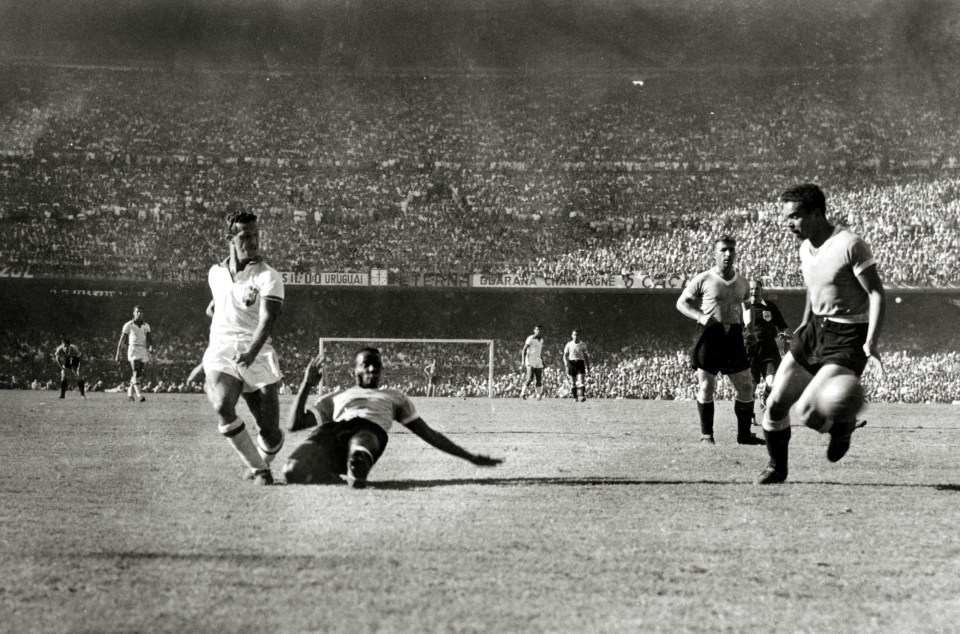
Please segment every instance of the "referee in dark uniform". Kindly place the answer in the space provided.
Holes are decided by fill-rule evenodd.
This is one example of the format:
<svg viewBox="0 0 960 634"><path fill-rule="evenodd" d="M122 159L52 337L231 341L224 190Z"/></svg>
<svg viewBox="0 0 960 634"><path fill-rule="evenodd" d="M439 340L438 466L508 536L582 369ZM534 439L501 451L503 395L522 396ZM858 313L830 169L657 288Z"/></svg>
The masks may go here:
<svg viewBox="0 0 960 634"><path fill-rule="evenodd" d="M750 303L745 315L744 339L754 388L763 382L764 388L761 404L761 409L765 408L766 401L771 391L774 377L782 359L778 342L788 335L789 327L777 305L763 297L763 286L761 280L751 279L749 283Z"/></svg>

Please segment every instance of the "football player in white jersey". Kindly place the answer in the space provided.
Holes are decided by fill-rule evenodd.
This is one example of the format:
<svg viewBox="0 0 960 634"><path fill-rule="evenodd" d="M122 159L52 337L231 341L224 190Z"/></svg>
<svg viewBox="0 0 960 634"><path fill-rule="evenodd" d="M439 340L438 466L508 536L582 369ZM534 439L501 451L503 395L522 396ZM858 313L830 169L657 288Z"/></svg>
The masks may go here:
<svg viewBox="0 0 960 634"><path fill-rule="evenodd" d="M282 312L284 297L284 285L281 275L263 261L259 251L259 230L256 214L236 213L228 220L230 257L210 268L208 279L213 298L207 310L211 320L209 344L203 358L206 394L219 419L219 430L239 455L257 484L273 484L270 464L283 445L283 435L279 423L279 388L282 378L277 355L270 343L270 336ZM259 427L259 433L255 444L236 412L236 404L242 395Z"/></svg>
<svg viewBox="0 0 960 634"><path fill-rule="evenodd" d="M133 319L123 325L120 339L118 343L115 359L119 363L121 351L126 345L127 349L127 359L130 364L132 372L129 387L127 392L129 400L135 400L134 393L140 402L146 401L140 390L140 385L146 364L149 360L153 349L152 331L149 325L144 320L144 309L138 305L133 307Z"/></svg>
<svg viewBox="0 0 960 634"><path fill-rule="evenodd" d="M753 419L754 391L743 336L743 314L749 300L749 284L734 268L736 257L736 239L724 234L714 241L715 266L694 277L684 290L676 304L678 311L698 323L697 336L690 354L691 365L697 372L698 389L696 398L700 422L702 443L714 445L714 397L718 373L723 373L730 379L735 391L734 411L737 421L737 443L747 445L761 445L765 442L750 431Z"/></svg>
<svg viewBox="0 0 960 634"><path fill-rule="evenodd" d="M531 383L535 383L535 389L538 400L542 400L544 391L543 384L543 373L544 365L542 356L543 342L540 325L535 325L532 334L526 338L522 351L522 366L525 372L525 381L520 394L521 399L527 399L527 390Z"/></svg>
<svg viewBox="0 0 960 634"><path fill-rule="evenodd" d="M566 343L562 355L567 374L571 377L571 392L575 402L586 402L586 376L589 371L590 361L586 343L579 338L579 330L572 330L571 340Z"/></svg>
<svg viewBox="0 0 960 634"><path fill-rule="evenodd" d="M366 485L368 474L387 446L388 432L396 421L435 448L468 461L477 466L490 467L503 463L501 459L471 453L427 425L419 415L412 401L401 391L379 387L383 367L380 352L374 348L363 348L356 354L354 370L356 385L343 391L324 395L311 406L306 405L311 390L318 385L323 371L324 360L320 354L306 368L296 401L290 412L288 430L297 431L319 425L301 445L294 450L284 468L286 482L293 484L338 484L343 482L341 475L346 475L351 488L362 488Z"/></svg>
<svg viewBox="0 0 960 634"><path fill-rule="evenodd" d="M827 220L825 195L816 184L806 183L786 189L780 197L780 216L787 230L802 241L799 250L802 272L807 289L804 315L788 352L777 371L762 422L770 460L756 480L756 484L773 484L785 481L788 473L788 448L791 435L789 412L794 404L803 424L830 436L826 457L832 462L840 460L849 449L851 436L857 425L855 413L845 420L825 420L815 412L813 405L817 393L828 379L840 375L861 376L869 358L878 356L878 344L885 313L885 293L872 252L864 240L847 229L835 226Z"/></svg>
<svg viewBox="0 0 960 634"><path fill-rule="evenodd" d="M60 391L59 398L64 400L68 382L68 374L72 373L76 379L80 396L85 399L87 398L85 394L85 382L82 376L81 369L81 364L82 354L78 347L72 343L68 338L64 337L61 341L61 345L57 347L54 353L54 357L61 371Z"/></svg>

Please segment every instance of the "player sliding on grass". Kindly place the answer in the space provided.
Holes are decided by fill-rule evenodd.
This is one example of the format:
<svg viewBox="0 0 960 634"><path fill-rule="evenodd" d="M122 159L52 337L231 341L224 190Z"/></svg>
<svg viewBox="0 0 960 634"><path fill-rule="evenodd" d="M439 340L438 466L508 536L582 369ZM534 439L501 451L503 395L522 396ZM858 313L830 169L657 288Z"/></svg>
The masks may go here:
<svg viewBox="0 0 960 634"><path fill-rule="evenodd" d="M319 425L301 445L294 450L284 468L286 482L297 484L342 484L341 475L347 475L349 484L356 489L364 487L370 470L380 457L387 446L389 430L396 421L429 444L449 454L466 460L477 466L488 467L503 463L501 459L471 453L454 443L441 433L432 429L420 417L410 399L400 391L379 387L383 367L380 352L374 348L363 348L356 354L354 371L357 385L343 391L321 397L311 406L306 405L311 390L319 384L324 364L323 355L318 355L307 367L294 405L290 412L288 430L298 431Z"/></svg>
<svg viewBox="0 0 960 634"><path fill-rule="evenodd" d="M785 481L788 473L788 446L791 435L789 409L795 404L803 424L831 436L827 452L827 459L834 462L843 457L849 448L852 433L858 425L853 407L844 419L830 420L818 415L815 406L818 393L832 377L847 375L859 378L871 356L875 358L885 311L885 295L875 259L866 243L851 231L833 225L827 220L825 196L816 184L801 184L786 190L780 197L781 207L780 216L787 229L802 240L799 250L801 269L807 290L804 316L791 346L776 374L762 424L770 458L767 466L757 478L756 484L771 484ZM845 398L859 397L857 393Z"/></svg>

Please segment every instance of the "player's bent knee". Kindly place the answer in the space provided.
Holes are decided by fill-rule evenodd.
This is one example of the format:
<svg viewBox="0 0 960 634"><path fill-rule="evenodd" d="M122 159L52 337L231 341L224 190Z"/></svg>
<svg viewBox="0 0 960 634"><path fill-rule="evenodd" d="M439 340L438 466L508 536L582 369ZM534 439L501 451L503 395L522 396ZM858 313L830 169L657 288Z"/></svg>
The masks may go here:
<svg viewBox="0 0 960 634"><path fill-rule="evenodd" d="M735 387L735 400L746 403L752 403L754 400L754 390L752 384L750 386L746 387L742 385Z"/></svg>
<svg viewBox="0 0 960 634"><path fill-rule="evenodd" d="M769 416L775 420L785 419L789 416L790 410L790 405L786 404L772 396L771 395L766 404L766 410Z"/></svg>
<svg viewBox="0 0 960 634"><path fill-rule="evenodd" d="M372 431L366 430L359 430L350 438L350 452L358 448L363 449L370 453L372 456L376 456L380 450L380 442L376 435Z"/></svg>

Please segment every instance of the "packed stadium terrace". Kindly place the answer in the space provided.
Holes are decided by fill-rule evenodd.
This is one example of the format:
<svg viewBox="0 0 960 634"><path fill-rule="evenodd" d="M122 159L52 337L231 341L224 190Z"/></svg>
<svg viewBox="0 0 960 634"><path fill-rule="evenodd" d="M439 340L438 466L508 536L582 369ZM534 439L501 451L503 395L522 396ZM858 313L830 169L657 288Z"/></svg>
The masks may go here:
<svg viewBox="0 0 960 634"><path fill-rule="evenodd" d="M0 262L44 276L159 279L173 271L204 271L222 255L223 218L236 204L262 215L265 253L277 269L295 271L364 271L372 267L407 271L514 273L549 276L592 275L640 271L655 277L692 275L708 265L710 244L717 233L733 233L740 241L741 270L787 287L800 285L794 240L777 225L775 198L784 186L809 179L826 187L832 216L863 234L876 250L886 282L937 288L960 283L960 151L960 79L948 74L922 77L896 70L701 72L652 73L640 87L625 77L373 77L61 68L9 65L0 67Z"/></svg>
<svg viewBox="0 0 960 634"><path fill-rule="evenodd" d="M590 344L592 367L587 380L590 398L693 400L697 386L686 356L687 340L668 341L633 335L611 347L600 342ZM487 348L476 345L437 345L372 342L382 350L387 364L386 383L416 396L425 396L427 380L424 369L430 362L437 362L435 397L486 397L488 393ZM892 352L884 354L885 375L868 368L864 381L869 402L954 403L960 393L960 352L947 352ZM59 373L52 354L60 339L53 332L5 333L0 334L0 389L58 389ZM176 335L160 338L146 375L145 392L190 393L202 392L201 382L187 383L188 375L201 358L206 344L203 337L185 338ZM93 391L122 391L130 373L126 363L115 363L116 341L111 337L91 333L73 339L84 351L83 374ZM284 392L295 393L304 367L316 352L316 345L303 330L274 339L285 373ZM524 380L519 364L522 342L499 340L495 343L494 396L518 397ZM569 398L569 379L562 370L560 344L544 349L546 397ZM327 349L332 358L326 390L335 390L351 384L350 361L355 343ZM914 346L892 334L886 348L900 351ZM734 396L728 381L718 382L718 398L729 400Z"/></svg>

